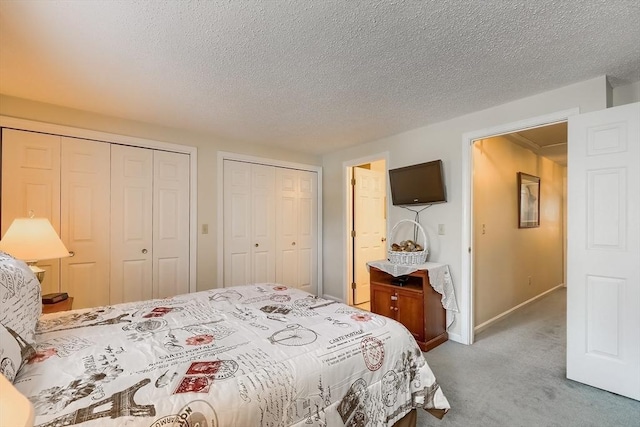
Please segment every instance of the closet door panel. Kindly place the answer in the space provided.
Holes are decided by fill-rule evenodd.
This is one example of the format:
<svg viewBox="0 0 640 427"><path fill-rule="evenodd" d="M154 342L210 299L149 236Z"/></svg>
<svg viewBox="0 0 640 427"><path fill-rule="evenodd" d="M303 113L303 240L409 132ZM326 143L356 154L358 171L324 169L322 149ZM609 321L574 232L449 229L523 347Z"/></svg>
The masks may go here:
<svg viewBox="0 0 640 427"><path fill-rule="evenodd" d="M152 218L153 180L153 150L117 145L111 145L111 269L110 304L152 298L153 234Z"/></svg>
<svg viewBox="0 0 640 427"><path fill-rule="evenodd" d="M3 236L15 218L29 217L31 211L35 217L44 217L49 219L56 232L60 233L60 136L9 129L2 129L2 181L1 232ZM60 261L56 259L40 261L37 265L46 271L44 280L42 284L42 293L59 292L59 269Z"/></svg>
<svg viewBox="0 0 640 427"><path fill-rule="evenodd" d="M154 194L153 219L154 228L153 235L153 298L164 298L189 292L189 160L189 155L159 151L154 151L154 178L153 182Z"/></svg>
<svg viewBox="0 0 640 427"><path fill-rule="evenodd" d="M110 149L109 144L93 141L63 137L61 143L61 238L73 256L61 259L61 290L67 292L74 297L74 308L82 308L100 306L109 304L110 246Z"/></svg>
<svg viewBox="0 0 640 427"><path fill-rule="evenodd" d="M317 174L313 172L303 171L298 171L299 181L299 187L297 211L298 215L297 227L298 267L297 287L305 291L316 294L317 290L316 277L317 279L317 261L315 256L317 243Z"/></svg>
<svg viewBox="0 0 640 427"><path fill-rule="evenodd" d="M252 256L252 266L251 283L275 282L275 167L251 164L252 174L252 186L251 190L252 196L251 214Z"/></svg>
<svg viewBox="0 0 640 427"><path fill-rule="evenodd" d="M223 161L224 191L223 198L224 209L223 213L224 231L223 249L224 253L224 286L242 285L250 283L251 271L251 246L252 242L251 229L251 187L252 177L250 164L232 161Z"/></svg>
<svg viewBox="0 0 640 427"><path fill-rule="evenodd" d="M298 237L297 233L298 225L298 195L297 170L278 168L276 172L276 187L277 201L276 205L277 231L276 274L276 281L288 286L297 287L297 281L299 263L298 262Z"/></svg>

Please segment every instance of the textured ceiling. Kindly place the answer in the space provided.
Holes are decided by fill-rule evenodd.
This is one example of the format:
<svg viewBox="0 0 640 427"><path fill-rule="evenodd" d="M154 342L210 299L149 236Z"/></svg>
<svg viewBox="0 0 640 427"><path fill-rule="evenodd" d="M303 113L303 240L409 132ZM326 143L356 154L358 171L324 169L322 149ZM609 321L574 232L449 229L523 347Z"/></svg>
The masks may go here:
<svg viewBox="0 0 640 427"><path fill-rule="evenodd" d="M605 74L614 86L640 80L640 9L638 0L530 0L444 1L306 0L58 1L0 1L0 93L145 122L205 133L228 140L276 145L317 154L368 141Z"/></svg>

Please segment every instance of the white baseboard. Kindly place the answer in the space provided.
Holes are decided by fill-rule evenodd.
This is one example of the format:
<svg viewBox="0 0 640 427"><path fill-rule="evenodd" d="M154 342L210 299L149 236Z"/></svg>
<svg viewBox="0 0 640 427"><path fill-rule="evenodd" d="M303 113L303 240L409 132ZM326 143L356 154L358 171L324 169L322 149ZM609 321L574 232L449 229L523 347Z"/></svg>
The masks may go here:
<svg viewBox="0 0 640 427"><path fill-rule="evenodd" d="M559 288L566 286L562 283L528 300L519 304L516 306L498 315L479 325L475 326L474 330L474 334L477 334L491 325L509 315L520 308L529 304L539 299L549 293L554 291ZM451 339L451 334L449 336Z"/></svg>
<svg viewBox="0 0 640 427"><path fill-rule="evenodd" d="M342 303L344 303L345 302L341 299L327 294L323 294L322 298L325 299L334 301Z"/></svg>

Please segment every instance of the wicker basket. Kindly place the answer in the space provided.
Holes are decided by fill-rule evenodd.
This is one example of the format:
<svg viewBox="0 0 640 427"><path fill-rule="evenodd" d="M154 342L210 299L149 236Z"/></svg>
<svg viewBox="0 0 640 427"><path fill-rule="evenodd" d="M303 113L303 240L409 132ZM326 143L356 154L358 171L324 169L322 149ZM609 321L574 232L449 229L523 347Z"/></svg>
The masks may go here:
<svg viewBox="0 0 640 427"><path fill-rule="evenodd" d="M414 265L426 262L428 251L426 247L427 239L423 227L418 223L412 220L404 219L395 224L390 234L391 239L390 245L393 244L393 240L396 230L401 223L408 222L417 226L422 234L423 243L422 245L425 250L412 252L394 251L389 248L388 251L388 260L393 264Z"/></svg>

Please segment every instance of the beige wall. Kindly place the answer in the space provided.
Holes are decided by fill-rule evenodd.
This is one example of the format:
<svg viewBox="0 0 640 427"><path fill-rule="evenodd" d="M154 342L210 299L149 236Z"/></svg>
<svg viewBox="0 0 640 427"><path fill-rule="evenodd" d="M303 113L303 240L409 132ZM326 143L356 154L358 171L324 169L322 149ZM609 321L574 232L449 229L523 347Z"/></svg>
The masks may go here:
<svg viewBox="0 0 640 427"><path fill-rule="evenodd" d="M346 259L345 215L344 162L386 152L389 156L389 169L436 159L443 159L448 202L434 205L421 214L421 222L429 236L429 260L449 264L458 302L461 303L462 230L463 226L462 175L462 134L472 132L577 107L583 112L594 111L606 108L607 90L606 76L596 78L505 104L353 147L328 154L323 157L323 191L324 291L328 295L346 300ZM400 219L412 219L413 213L397 207L389 206L389 224L393 225ZM460 321L455 321L450 330L450 337L454 338L461 333ZM446 235L437 235L437 224L445 224Z"/></svg>
<svg viewBox="0 0 640 427"><path fill-rule="evenodd" d="M0 115L99 131L197 147L198 151L198 241L197 290L204 290L217 287L216 281L217 265L217 214L221 211L217 205L217 160L218 150L312 165L320 166L320 157L253 144L248 144L222 140L210 135L154 125L72 109L6 96L0 94ZM209 224L209 234L201 234L202 224Z"/></svg>
<svg viewBox="0 0 640 427"><path fill-rule="evenodd" d="M501 136L475 142L473 150L474 189L474 232L473 236L474 288L474 322L477 326L558 285L563 283L563 182L564 168L553 162L513 143ZM540 177L540 228L519 229L517 225L518 208L517 171Z"/></svg>

